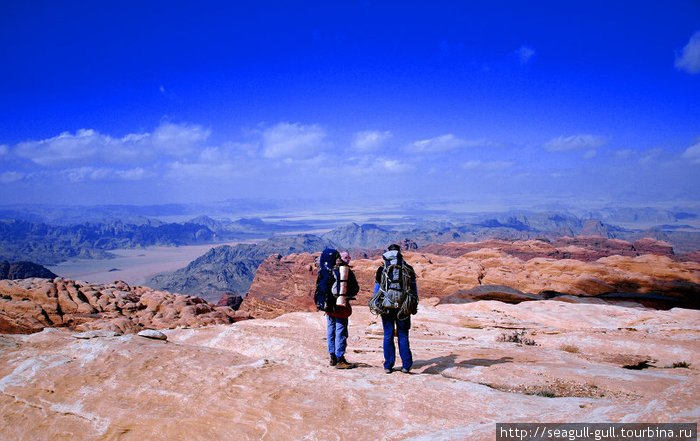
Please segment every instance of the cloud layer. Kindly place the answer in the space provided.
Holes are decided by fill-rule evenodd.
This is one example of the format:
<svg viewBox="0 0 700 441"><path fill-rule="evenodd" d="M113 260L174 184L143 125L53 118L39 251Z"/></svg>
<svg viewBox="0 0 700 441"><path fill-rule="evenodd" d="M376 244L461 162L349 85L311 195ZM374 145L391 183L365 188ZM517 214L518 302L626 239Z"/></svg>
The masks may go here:
<svg viewBox="0 0 700 441"><path fill-rule="evenodd" d="M0 182L5 189L16 188L27 194L55 195L62 191L65 198L79 198L82 192L107 204L106 194L125 202L139 197L153 204L169 193L173 200L221 199L254 195L270 197L295 197L299 195L363 195L368 198L455 196L521 195L528 196L559 192L571 186L597 186L616 179L631 187L626 191L635 192L633 182L655 180L668 171L669 183L681 175L691 180L700 164L700 143L673 152L657 147L644 149L622 148L601 149L611 143L610 138L588 134L555 136L537 146L493 141L484 137L471 139L450 133L430 138L412 139L392 130L363 130L344 135L322 125L285 122L258 125L254 130L244 130L228 142L212 142L212 130L201 125L164 122L150 131L117 137L90 129L67 132L42 140L31 140L12 145L0 145L0 161L3 165ZM671 173L673 166L682 171ZM607 185L601 192L610 192Z"/></svg>
<svg viewBox="0 0 700 441"><path fill-rule="evenodd" d="M605 146L608 141L604 138L599 136L584 134L580 134L564 137L562 136L554 138L543 145L545 149L552 152L560 152L578 150L593 150Z"/></svg>
<svg viewBox="0 0 700 441"><path fill-rule="evenodd" d="M676 51L675 58L675 65L676 69L692 74L696 74L700 73L700 31L696 31L691 37L689 41L680 51Z"/></svg>

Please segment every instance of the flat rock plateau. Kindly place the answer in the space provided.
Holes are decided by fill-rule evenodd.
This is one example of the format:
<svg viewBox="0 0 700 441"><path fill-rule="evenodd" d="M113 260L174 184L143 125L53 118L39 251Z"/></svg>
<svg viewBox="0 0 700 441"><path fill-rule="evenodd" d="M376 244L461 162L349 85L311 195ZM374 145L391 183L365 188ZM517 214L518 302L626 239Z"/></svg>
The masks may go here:
<svg viewBox="0 0 700 441"><path fill-rule="evenodd" d="M341 371L328 365L325 316L314 310L312 295L315 281L314 254L271 255L259 266L252 285L238 311L197 298L118 282L99 284L56 278L0 281L0 440L495 440L497 422L697 422L700 418L700 288L700 263L695 259L678 259L669 246L653 240L630 243L594 240L549 244L540 241L492 242L485 245L446 244L404 253L417 272L421 305L412 320L411 336L414 364L411 374L383 372L381 320L366 309L380 255L365 254L352 262L361 287L350 321L347 359L358 367Z"/></svg>
<svg viewBox="0 0 700 441"><path fill-rule="evenodd" d="M293 312L276 317L194 328L163 329L167 341L104 330L78 332L50 327L34 334L0 334L0 439L165 440L494 440L497 422L696 422L700 417L700 381L697 368L700 363L700 311L678 308L665 311L611 305L540 301L509 304L497 301L479 301L466 304L422 305L412 320L411 343L415 359L413 372L385 374L381 365L382 323L364 307L356 307L351 319L347 358L359 367L343 371L328 366L325 339L325 317L319 312ZM528 344L500 341L517 333Z"/></svg>

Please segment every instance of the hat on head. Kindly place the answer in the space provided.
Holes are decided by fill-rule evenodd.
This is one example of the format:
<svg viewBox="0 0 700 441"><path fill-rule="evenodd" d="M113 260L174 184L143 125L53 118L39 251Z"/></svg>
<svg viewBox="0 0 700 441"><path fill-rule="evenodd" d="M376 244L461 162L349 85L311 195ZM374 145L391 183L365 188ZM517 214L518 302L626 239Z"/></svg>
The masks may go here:
<svg viewBox="0 0 700 441"><path fill-rule="evenodd" d="M343 251L341 252L340 253L340 257L345 263L349 263L351 259L351 258L348 252L344 251Z"/></svg>

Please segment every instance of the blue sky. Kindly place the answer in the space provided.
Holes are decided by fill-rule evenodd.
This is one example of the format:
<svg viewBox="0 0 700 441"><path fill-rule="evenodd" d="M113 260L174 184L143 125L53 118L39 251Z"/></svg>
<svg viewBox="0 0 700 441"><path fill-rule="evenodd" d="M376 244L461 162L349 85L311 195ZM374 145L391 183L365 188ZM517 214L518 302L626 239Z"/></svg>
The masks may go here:
<svg viewBox="0 0 700 441"><path fill-rule="evenodd" d="M700 202L700 3L696 1L591 1L273 2L173 1L37 2L0 2L0 204L23 202L83 204L217 201L229 198L326 197L333 192L349 203L383 204L385 200L455 200L476 206L507 207L559 202L572 204L673 205Z"/></svg>

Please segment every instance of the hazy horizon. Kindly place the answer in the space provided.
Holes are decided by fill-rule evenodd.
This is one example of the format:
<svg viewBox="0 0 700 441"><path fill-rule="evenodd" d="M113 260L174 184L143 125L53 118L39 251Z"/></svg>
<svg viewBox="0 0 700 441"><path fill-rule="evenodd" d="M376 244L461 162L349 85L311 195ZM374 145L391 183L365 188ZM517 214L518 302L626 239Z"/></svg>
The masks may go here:
<svg viewBox="0 0 700 441"><path fill-rule="evenodd" d="M698 206L700 194L700 2L687 1L661 4L650 2L431 2L429 6L397 3L259 2L242 4L226 2L102 2L90 6L30 1L3 5L0 20L0 53L5 66L0 75L0 205L35 204L82 205L196 203L211 204L230 199L331 200L329 210L439 201L480 211L552 206Z"/></svg>

